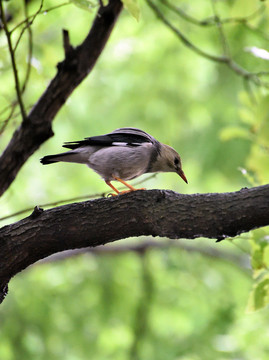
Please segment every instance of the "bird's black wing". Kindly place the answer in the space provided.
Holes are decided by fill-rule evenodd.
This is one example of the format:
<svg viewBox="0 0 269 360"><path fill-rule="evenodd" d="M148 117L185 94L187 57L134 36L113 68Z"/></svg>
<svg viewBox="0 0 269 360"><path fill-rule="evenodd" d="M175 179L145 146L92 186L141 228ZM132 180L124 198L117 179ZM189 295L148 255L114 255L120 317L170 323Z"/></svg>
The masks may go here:
<svg viewBox="0 0 269 360"><path fill-rule="evenodd" d="M64 143L63 147L71 149L74 149L85 146L100 146L104 147L109 146L140 146L144 143L148 143L159 144L157 140L155 140L152 136L141 130L133 128L121 128L116 130L111 133L104 135L86 138L82 141L68 142Z"/></svg>

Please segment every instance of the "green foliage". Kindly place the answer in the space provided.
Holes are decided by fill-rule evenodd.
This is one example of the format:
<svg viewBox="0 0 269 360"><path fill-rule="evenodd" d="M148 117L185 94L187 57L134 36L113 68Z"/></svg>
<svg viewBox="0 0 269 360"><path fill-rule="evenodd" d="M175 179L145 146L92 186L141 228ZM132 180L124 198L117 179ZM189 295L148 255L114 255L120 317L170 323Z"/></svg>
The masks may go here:
<svg viewBox="0 0 269 360"><path fill-rule="evenodd" d="M256 230L230 242L226 241L211 245L214 250L228 249L231 256L244 254L234 244L239 244L252 258L253 277L241 262L233 263L216 258L213 251L211 257L175 249L156 250L141 254L83 256L61 262L34 266L11 281L10 292L0 309L0 360L45 359L142 359L219 360L228 359L265 360L268 356L268 285L268 228ZM164 188L183 193L235 191L243 187L268 183L269 167L269 118L268 90L246 82L225 65L209 61L193 53L159 22L143 1L141 5L141 19L136 23L124 11L98 63L90 75L69 99L53 123L54 136L28 160L0 204L3 216L25 208L78 196L104 193L106 187L96 174L79 165L63 164L42 167L38 161L42 156L60 151L62 143L108 132L123 125L143 128L160 140L176 148L182 157L183 167L189 181L188 187L173 174L160 174L143 185L149 188ZM55 73L55 65L65 57L62 47L62 28L68 29L72 45L78 45L88 32L94 13L69 4L49 10L60 3L50 0L45 0L42 10L34 19L32 27L34 38L30 82L22 96L27 110L36 102ZM223 30L228 40L230 52L241 66L253 72L263 71L267 63L244 51L245 46L267 47L263 34L268 34L268 9L250 20L250 26L236 21L225 24ZM4 149L20 121L18 108L10 115L10 104L14 99L14 84L5 37L1 29L0 36L0 71L1 83L0 110L0 129L4 124L4 130L1 134L0 149ZM223 54L218 29L214 26L197 26L179 18L166 8L162 9L196 45L215 54ZM260 5L260 1L246 0L215 2L221 18L238 18L252 14ZM195 0L191 2L179 1L175 3L198 20L213 19L211 2ZM28 48L27 33L26 29L16 50L16 56L20 81L25 81ZM8 24L11 29L24 20L23 2L12 1L5 3L13 16ZM125 8L138 20L139 8L136 1L124 1ZM40 1L29 1L28 14L36 14L40 5ZM22 25L12 32L13 45L21 37ZM201 251L210 241L195 241ZM78 6L94 4L88 1L75 1Z"/></svg>
<svg viewBox="0 0 269 360"><path fill-rule="evenodd" d="M225 141L227 141L235 138L250 139L249 133L248 130L242 127L236 126L228 126L221 130L220 135L220 140Z"/></svg>
<svg viewBox="0 0 269 360"><path fill-rule="evenodd" d="M143 254L101 255L97 256L85 255L62 262L39 264L12 280L8 297L3 304L0 311L1 335L0 351L1 359L6 360L35 358L53 360L64 356L65 360L80 359L147 359L151 360L190 359L206 359L210 360L238 358L266 360L267 333L260 330L263 326L266 329L269 318L267 312L245 315L245 302L251 282L244 269L212 258L172 248L164 251L153 250Z"/></svg>
<svg viewBox="0 0 269 360"><path fill-rule="evenodd" d="M140 7L138 3L138 0L122 0L122 2L127 11L138 21L140 17Z"/></svg>
<svg viewBox="0 0 269 360"><path fill-rule="evenodd" d="M268 228L260 229L255 231L250 241L252 249L252 263L254 283L253 288L250 294L248 306L247 308L249 312L258 310L265 307L269 304L269 245Z"/></svg>
<svg viewBox="0 0 269 360"><path fill-rule="evenodd" d="M227 127L223 128L220 134L221 140L226 141L236 138L244 138L250 141L251 147L246 161L245 168L241 170L251 186L268 183L269 165L269 98L267 92L260 92L256 91L255 98L249 96L247 92L241 92L240 97L241 107L239 111L240 126L236 127ZM250 239L252 250L252 258L253 278L254 282L252 290L250 294L247 310L250 312L266 307L269 303L269 251L268 228L254 231Z"/></svg>
<svg viewBox="0 0 269 360"><path fill-rule="evenodd" d="M97 1L85 0L70 0L70 2L82 9L85 10L90 11L98 5Z"/></svg>

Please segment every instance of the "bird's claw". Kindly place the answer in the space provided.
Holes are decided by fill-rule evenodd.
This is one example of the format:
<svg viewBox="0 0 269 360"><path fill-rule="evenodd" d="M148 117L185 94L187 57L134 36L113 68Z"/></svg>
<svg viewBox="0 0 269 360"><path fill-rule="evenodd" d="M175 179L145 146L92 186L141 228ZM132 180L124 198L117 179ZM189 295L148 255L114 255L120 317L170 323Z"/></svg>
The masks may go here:
<svg viewBox="0 0 269 360"><path fill-rule="evenodd" d="M109 193L108 192L107 197L113 197L118 195L119 194Z"/></svg>
<svg viewBox="0 0 269 360"><path fill-rule="evenodd" d="M125 194L128 193L140 190L146 190L146 188L140 188L138 189L131 190L119 191L121 192L114 194L116 193L109 193L108 192L107 197L112 197Z"/></svg>

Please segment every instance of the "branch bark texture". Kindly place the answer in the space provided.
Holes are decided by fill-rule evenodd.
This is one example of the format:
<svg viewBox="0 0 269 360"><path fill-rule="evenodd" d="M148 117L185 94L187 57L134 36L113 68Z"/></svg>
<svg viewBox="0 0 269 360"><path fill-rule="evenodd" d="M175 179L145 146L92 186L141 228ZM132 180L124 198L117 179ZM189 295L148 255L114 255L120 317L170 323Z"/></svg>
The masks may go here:
<svg viewBox="0 0 269 360"><path fill-rule="evenodd" d="M269 185L268 185L231 193L199 194L185 195L163 190L139 191L111 198L101 199L57 207L46 211L35 212L30 216L14 224L3 227L0 231L0 289L4 290L10 279L17 273L38 260L57 252L74 248L93 247L129 237L148 235L166 237L173 239L184 238L193 239L199 237L205 237L221 240L227 237L232 237L255 228L269 225Z"/></svg>
<svg viewBox="0 0 269 360"><path fill-rule="evenodd" d="M88 74L92 69L100 55L107 41L122 8L122 3L118 0L110 0L107 6L101 6L99 10L89 33L81 45L74 49L70 47L68 52L65 50L65 60L58 65L58 70L56 75L38 101L19 127L14 133L12 138L7 147L0 158L0 196L8 188L27 159L38 149L40 145L53 135L51 124L54 118L69 96Z"/></svg>

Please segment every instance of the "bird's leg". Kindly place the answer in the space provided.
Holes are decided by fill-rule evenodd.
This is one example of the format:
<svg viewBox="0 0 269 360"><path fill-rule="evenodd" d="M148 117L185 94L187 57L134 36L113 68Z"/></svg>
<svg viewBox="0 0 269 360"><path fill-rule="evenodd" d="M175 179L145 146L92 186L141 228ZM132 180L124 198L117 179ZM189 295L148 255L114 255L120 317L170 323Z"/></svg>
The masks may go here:
<svg viewBox="0 0 269 360"><path fill-rule="evenodd" d="M105 181L108 186L109 186L117 193L116 194L110 194L113 196L117 196L115 195L117 194L118 195L120 194L119 190L118 190L112 185L110 181Z"/></svg>
<svg viewBox="0 0 269 360"><path fill-rule="evenodd" d="M115 176L113 176L114 179L120 182L131 190L123 192L120 193L124 193L138 190L145 190L145 188L142 188L138 189L134 188L134 187L123 180Z"/></svg>

